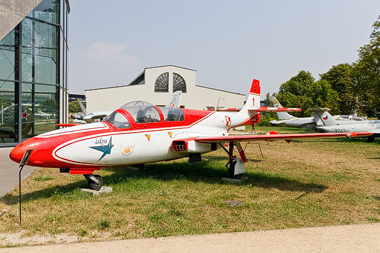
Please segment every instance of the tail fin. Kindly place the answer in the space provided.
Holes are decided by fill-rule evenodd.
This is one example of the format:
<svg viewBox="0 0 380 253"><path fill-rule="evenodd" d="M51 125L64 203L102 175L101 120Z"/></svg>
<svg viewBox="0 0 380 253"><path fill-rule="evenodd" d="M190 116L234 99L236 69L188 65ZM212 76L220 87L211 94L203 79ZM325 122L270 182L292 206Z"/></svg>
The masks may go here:
<svg viewBox="0 0 380 253"><path fill-rule="evenodd" d="M257 110L260 106L260 84L259 80L255 79L253 79L249 95L248 96L244 106L243 107L238 113L239 117L244 118L245 118L245 120L237 125L247 125L251 124L252 125L260 122L260 112Z"/></svg>
<svg viewBox="0 0 380 253"><path fill-rule="evenodd" d="M253 79L249 95L244 106L241 110L240 112L247 114L250 109L256 109L260 107L260 81L256 79Z"/></svg>
<svg viewBox="0 0 380 253"><path fill-rule="evenodd" d="M284 108L264 107L260 107L260 84L259 80L255 79L254 78L251 87L250 92L244 106L243 107L237 114L237 118L242 118L245 120L236 125L231 126L233 127L250 124L252 125L260 122L260 116L261 116L260 112L276 111L276 112L280 111L284 112L289 111L299 111L302 109L298 108Z"/></svg>
<svg viewBox="0 0 380 253"><path fill-rule="evenodd" d="M78 102L81 109L84 114L87 115L87 113L86 109L83 105L79 99L78 98Z"/></svg>
<svg viewBox="0 0 380 253"><path fill-rule="evenodd" d="M293 118L297 118L293 116L286 112L277 112L278 118L281 120L289 119ZM270 101L273 103L274 107L279 108L283 108L279 101L275 98L277 97L270 97Z"/></svg>
<svg viewBox="0 0 380 253"><path fill-rule="evenodd" d="M317 126L332 126L337 125L337 123L332 115L327 111L331 110L327 108L309 108L309 109L312 113Z"/></svg>
<svg viewBox="0 0 380 253"><path fill-rule="evenodd" d="M182 92L183 91L175 91L177 92L173 93L172 99L170 101L165 107L174 108L178 108L180 107L180 103Z"/></svg>

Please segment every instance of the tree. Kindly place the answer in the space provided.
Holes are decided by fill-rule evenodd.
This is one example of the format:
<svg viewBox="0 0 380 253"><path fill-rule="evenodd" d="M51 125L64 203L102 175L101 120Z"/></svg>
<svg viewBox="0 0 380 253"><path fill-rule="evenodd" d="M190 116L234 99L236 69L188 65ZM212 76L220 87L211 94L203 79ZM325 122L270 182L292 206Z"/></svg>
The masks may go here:
<svg viewBox="0 0 380 253"><path fill-rule="evenodd" d="M338 111L337 101L338 93L332 89L330 84L326 80L315 81L314 77L312 77L311 73L302 70L297 75L293 77L288 81L282 84L278 93L277 98L281 104L285 107L289 107L302 108L301 112L294 113L294 116L303 117L307 117L311 114L308 110L308 108L313 107L324 107L333 109L334 114Z"/></svg>
<svg viewBox="0 0 380 253"><path fill-rule="evenodd" d="M335 114L339 114L338 99L338 94L331 86L326 80L321 80L311 84L309 88L309 96L311 99L312 103L310 107L324 108L328 108L332 109L332 113Z"/></svg>
<svg viewBox="0 0 380 253"><path fill-rule="evenodd" d="M315 80L312 76L310 72L307 72L303 70L289 80L281 85L277 98L281 104L285 107L289 107L302 108L301 112L295 112L293 116L302 117L310 116L307 110L312 104L311 98L308 97L310 86Z"/></svg>
<svg viewBox="0 0 380 253"><path fill-rule="evenodd" d="M41 104L41 105L40 109L45 112L56 112L57 108L57 104L56 100L52 99L48 99L44 100Z"/></svg>
<svg viewBox="0 0 380 253"><path fill-rule="evenodd" d="M69 113L75 113L82 112L81 107L80 109L79 102L77 101L73 101L69 103Z"/></svg>
<svg viewBox="0 0 380 253"><path fill-rule="evenodd" d="M354 64L354 71L353 75L354 79L353 90L357 96L361 111L365 113L369 111L379 111L380 105L380 15L377 21L374 22L373 26L373 30L370 36L370 43L362 47L358 50L359 54L359 58Z"/></svg>
<svg viewBox="0 0 380 253"><path fill-rule="evenodd" d="M353 66L347 63L341 64L334 66L326 73L320 75L322 80L327 81L331 86L331 88L335 90L338 94L337 100L338 106L337 111L341 114L352 114L356 112L357 106L357 101L355 92L353 92L353 85L354 81L353 74Z"/></svg>
<svg viewBox="0 0 380 253"><path fill-rule="evenodd" d="M288 92L295 95L296 96L301 96L305 95L308 91L308 87L315 81L314 77L312 77L311 73L306 71L302 70L295 76L285 83L281 85L279 92L279 94L282 94Z"/></svg>

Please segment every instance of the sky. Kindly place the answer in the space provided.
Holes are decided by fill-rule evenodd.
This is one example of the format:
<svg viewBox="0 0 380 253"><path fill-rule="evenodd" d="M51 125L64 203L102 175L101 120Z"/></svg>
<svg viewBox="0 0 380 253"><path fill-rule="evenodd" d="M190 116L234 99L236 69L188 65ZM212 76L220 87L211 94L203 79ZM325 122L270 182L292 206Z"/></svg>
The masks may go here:
<svg viewBox="0 0 380 253"><path fill-rule="evenodd" d="M236 0L232 1L220 0L141 0L135 1L125 0L93 1L71 0L71 12L69 16L69 92L83 94L89 89L127 85L146 68L158 66L173 65L196 70L196 83L200 85L244 94L248 93L253 79L260 79L261 94L277 92L282 84L303 70L308 71L318 80L320 74L326 73L331 67L338 64L355 62L358 58L358 49L368 43L373 24L380 16L380 0Z"/></svg>

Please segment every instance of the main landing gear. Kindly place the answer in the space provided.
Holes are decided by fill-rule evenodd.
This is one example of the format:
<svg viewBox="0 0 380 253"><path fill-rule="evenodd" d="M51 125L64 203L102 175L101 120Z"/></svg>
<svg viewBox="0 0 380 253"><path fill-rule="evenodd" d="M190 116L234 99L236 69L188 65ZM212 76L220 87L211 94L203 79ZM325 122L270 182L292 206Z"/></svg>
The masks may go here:
<svg viewBox="0 0 380 253"><path fill-rule="evenodd" d="M88 182L88 188L98 191L102 188L103 184L103 180L101 176L100 175L88 174L84 174L84 176Z"/></svg>
<svg viewBox="0 0 380 253"><path fill-rule="evenodd" d="M246 158L244 152L241 147L239 142L235 144L234 142L230 141L229 144L229 149L227 150L223 145L219 143L219 144L227 153L229 157L229 160L226 165L227 170L229 174L229 178L232 179L241 179L242 175L245 171L245 166L244 162L246 162ZM235 155L233 155L234 147L236 145L239 151L242 158L243 159L237 159Z"/></svg>

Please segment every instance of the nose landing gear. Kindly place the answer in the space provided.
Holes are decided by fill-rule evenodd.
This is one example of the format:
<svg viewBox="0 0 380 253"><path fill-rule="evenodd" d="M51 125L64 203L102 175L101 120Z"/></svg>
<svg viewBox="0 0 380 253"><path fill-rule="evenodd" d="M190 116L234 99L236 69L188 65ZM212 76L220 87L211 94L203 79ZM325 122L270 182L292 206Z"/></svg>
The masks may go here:
<svg viewBox="0 0 380 253"><path fill-rule="evenodd" d="M93 174L94 170L98 170L101 169L97 167L95 168L60 168L60 173L78 174L82 174L86 179L88 182L88 188L92 190L99 191L102 189L103 185L103 180L101 176Z"/></svg>
<svg viewBox="0 0 380 253"><path fill-rule="evenodd" d="M101 176L99 175L88 174L84 174L84 176L88 182L88 188L98 191L102 188L103 184L103 180Z"/></svg>

